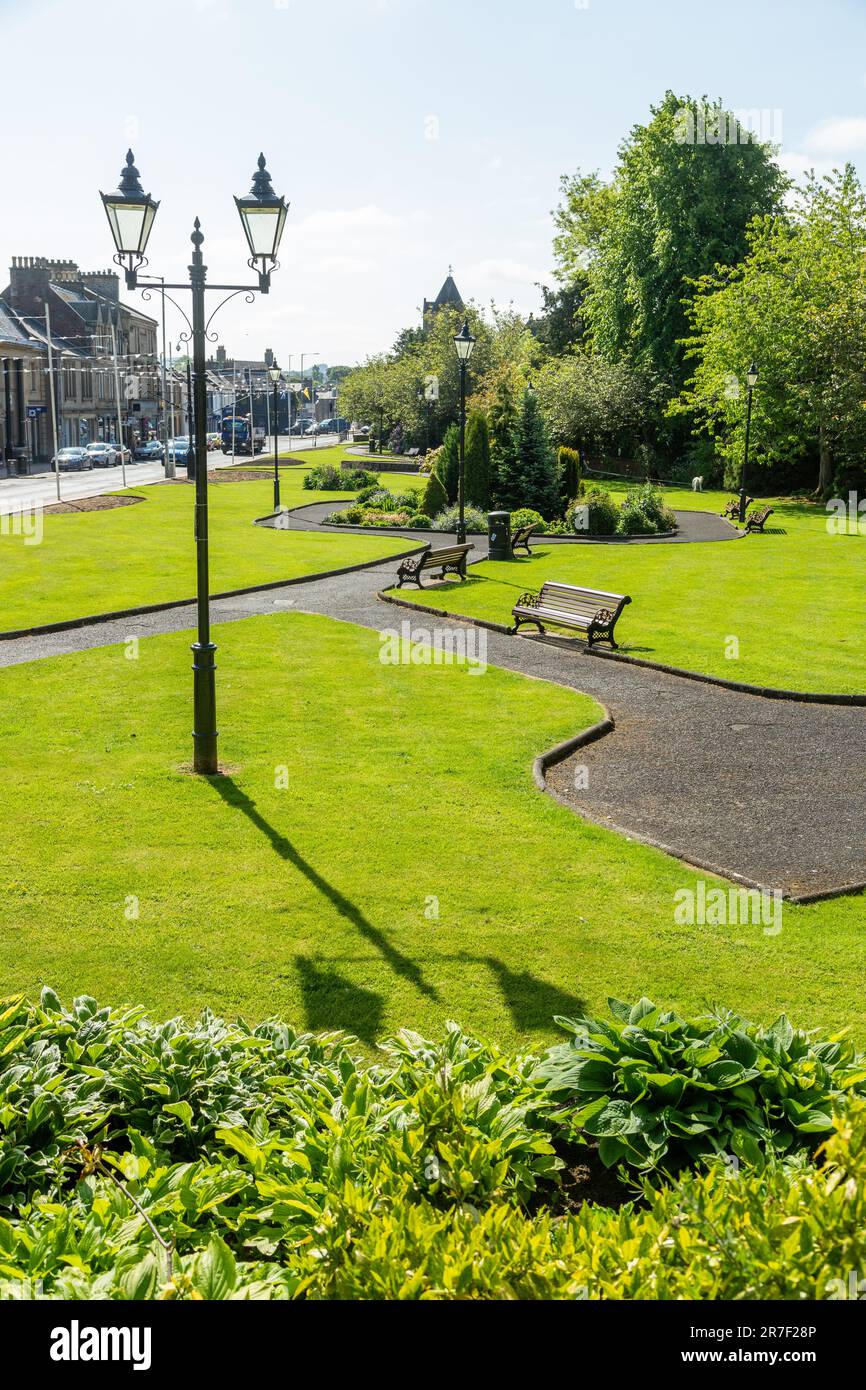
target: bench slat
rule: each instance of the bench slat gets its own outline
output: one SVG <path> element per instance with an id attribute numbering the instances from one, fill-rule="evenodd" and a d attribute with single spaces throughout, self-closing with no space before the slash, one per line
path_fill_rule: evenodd
<path id="1" fill-rule="evenodd" d="M 607 640 L 615 649 L 614 628 L 623 608 L 632 602 L 630 596 L 552 581 L 545 581 L 539 594 L 524 594 L 514 607 L 513 614 L 516 621 L 511 633 L 516 633 L 522 622 L 533 623 L 544 633 L 543 621 L 586 632 L 590 647 L 597 640 Z"/>

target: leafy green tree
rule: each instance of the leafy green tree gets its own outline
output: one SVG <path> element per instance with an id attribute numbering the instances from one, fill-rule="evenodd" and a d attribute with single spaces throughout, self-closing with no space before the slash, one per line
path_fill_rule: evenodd
<path id="1" fill-rule="evenodd" d="M 516 479 L 518 496 L 510 495 L 509 502 L 511 509 L 521 506 L 536 510 L 549 520 L 560 513 L 559 477 L 556 454 L 548 433 L 537 394 L 528 388 L 524 393 L 517 437 L 519 471 Z"/>
<path id="2" fill-rule="evenodd" d="M 543 301 L 541 314 L 531 317 L 528 326 L 541 345 L 551 354 L 564 353 L 587 337 L 588 331 L 585 309 L 585 302 L 588 290 L 589 278 L 585 271 L 578 271 L 570 282 L 553 289 L 543 285 L 539 286 Z"/>
<path id="3" fill-rule="evenodd" d="M 448 507 L 448 496 L 439 475 L 434 469 L 428 477 L 424 492 L 420 510 L 432 520 Z"/>
<path id="4" fill-rule="evenodd" d="M 579 169 L 574 175 L 563 175 L 560 181 L 561 201 L 553 215 L 557 231 L 554 241 L 554 253 L 558 277 L 567 284 L 572 284 L 583 276 L 593 256 L 598 250 L 609 227 L 614 213 L 616 192 L 613 185 L 605 183 L 598 171 L 584 175 Z"/>
<path id="5" fill-rule="evenodd" d="M 468 418 L 466 437 L 465 472 L 465 492 L 466 502 L 485 511 L 489 510 L 491 505 L 491 454 L 489 428 L 486 413 L 475 409 Z"/>
<path id="6" fill-rule="evenodd" d="M 621 147 L 609 199 L 599 211 L 597 186 L 578 174 L 576 188 L 566 186 L 567 200 L 557 215 L 559 231 L 555 246 L 560 272 L 565 279 L 585 266 L 589 276 L 588 317 L 596 349 L 611 361 L 623 360 L 659 372 L 678 390 L 684 377 L 682 340 L 688 327 L 682 302 L 692 281 L 713 272 L 717 265 L 735 265 L 747 251 L 746 227 L 755 216 L 779 211 L 787 182 L 772 158 L 771 148 L 754 140 L 736 118 L 704 98 L 698 101 L 668 92 L 646 125 L 636 125 Z"/>
<path id="7" fill-rule="evenodd" d="M 821 180 L 808 179 L 789 220 L 765 218 L 753 226 L 744 263 L 703 278 L 689 310 L 692 333 L 686 344 L 695 371 L 673 408 L 698 419 L 726 459 L 728 482 L 737 482 L 743 457 L 745 410 L 744 373 L 753 359 L 761 370 L 754 398 L 751 468 L 777 470 L 793 456 L 811 456 L 816 491 L 822 495 L 832 488 L 836 465 L 862 464 L 866 438 L 866 196 L 851 165 Z"/>
<path id="8" fill-rule="evenodd" d="M 597 354 L 580 351 L 548 361 L 536 378 L 536 386 L 549 430 L 556 443 L 579 448 L 590 456 L 619 455 L 634 456 L 653 429 L 669 396 L 663 383 L 649 370 L 634 368 L 625 362 L 611 363 Z"/>

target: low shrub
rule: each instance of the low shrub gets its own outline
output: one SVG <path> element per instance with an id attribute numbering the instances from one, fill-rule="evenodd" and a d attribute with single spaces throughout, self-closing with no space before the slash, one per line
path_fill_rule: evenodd
<path id="1" fill-rule="evenodd" d="M 736 1173 L 719 1162 L 704 1174 L 685 1173 L 676 1183 L 656 1189 L 646 1183 L 640 1207 L 627 1206 L 618 1212 L 590 1205 L 561 1220 L 544 1211 L 531 1217 L 512 1204 L 496 1203 L 481 1211 L 458 1206 L 446 1212 L 423 1201 L 408 1208 L 356 1190 L 328 1202 L 317 1236 L 315 1256 L 307 1256 L 303 1296 L 330 1299 L 660 1300 L 689 1302 L 845 1299 L 858 1296 L 857 1281 L 866 1265 L 866 1106 L 860 1101 L 838 1117 L 823 1153 L 824 1168 L 777 1166 L 755 1173 Z"/>
<path id="2" fill-rule="evenodd" d="M 513 534 L 519 527 L 535 524 L 537 534 L 548 532 L 548 524 L 539 512 L 528 508 L 516 509 L 511 514 L 511 529 Z"/>
<path id="3" fill-rule="evenodd" d="M 566 516 L 566 520 L 573 533 L 588 535 L 610 536 L 616 533 L 620 518 L 620 510 L 610 493 L 596 484 L 586 489 L 584 495 L 569 506 Z"/>
<path id="4" fill-rule="evenodd" d="M 657 534 L 673 530 L 677 527 L 674 513 L 666 507 L 661 493 L 648 482 L 637 488 L 629 489 L 621 505 L 619 528 L 622 534 L 630 535 L 641 534 Z"/>
<path id="5" fill-rule="evenodd" d="M 432 520 L 423 512 L 417 512 L 409 516 L 408 525 L 409 528 L 415 530 L 429 530 L 432 526 Z"/>
<path id="6" fill-rule="evenodd" d="M 303 477 L 303 488 L 309 490 L 332 491 L 348 491 L 353 492 L 379 485 L 377 475 L 364 470 L 339 468 L 330 463 L 314 467 Z"/>
<path id="7" fill-rule="evenodd" d="M 339 525 L 351 525 L 358 526 L 366 524 L 365 520 L 367 513 L 361 505 L 352 505 L 347 509 L 329 514 L 325 519 L 326 524 Z"/>
<path id="8" fill-rule="evenodd" d="M 561 1103 L 561 1121 L 575 1138 L 598 1140 L 599 1156 L 608 1167 L 623 1163 L 642 1171 L 674 1170 L 724 1152 L 757 1166 L 771 1156 L 815 1147 L 818 1139 L 832 1130 L 834 1106 L 851 1090 L 866 1091 L 866 1063 L 843 1037 L 818 1042 L 805 1032 L 795 1030 L 783 1014 L 770 1028 L 758 1028 L 725 1009 L 691 1019 L 660 1009 L 645 997 L 633 1005 L 609 999 L 611 1019 L 557 1020 L 574 1038 L 550 1049 L 535 1075 Z"/>
<path id="9" fill-rule="evenodd" d="M 405 528 L 408 524 L 410 513 L 404 510 L 390 511 L 381 511 L 365 510 L 360 524 L 366 527 L 377 528 Z"/>
<path id="10" fill-rule="evenodd" d="M 457 532 L 459 517 L 459 509 L 457 504 L 449 507 L 436 516 L 432 523 L 432 530 L 440 532 Z M 466 505 L 464 512 L 465 525 L 467 532 L 476 533 L 487 533 L 488 528 L 487 515 L 476 508 Z"/>
<path id="11" fill-rule="evenodd" d="M 782 1021 L 758 1031 L 727 1014 L 687 1023 L 642 1001 L 610 1024 L 587 1020 L 587 1039 L 616 1052 L 615 1072 L 631 1104 L 648 1067 L 671 1072 L 652 1084 L 671 1086 L 687 1070 L 698 1097 L 753 1089 L 756 1109 L 774 1120 L 805 1091 L 823 1107 L 820 1132 L 793 1109 L 784 1123 L 823 1140 L 818 1167 L 774 1143 L 734 1165 L 711 1158 L 708 1171 L 644 1175 L 639 1202 L 616 1210 L 574 1202 L 554 1139 L 563 1095 L 540 1078 L 538 1055 L 510 1056 L 450 1025 L 439 1043 L 403 1031 L 367 1063 L 349 1038 L 300 1034 L 275 1020 L 252 1029 L 204 1014 L 196 1024 L 151 1022 L 137 1007 L 112 1011 L 83 996 L 68 1009 L 47 989 L 37 1006 L 16 998 L 0 1006 L 0 1296 L 93 1299 L 792 1299 L 847 1298 L 850 1272 L 866 1270 L 866 1104 L 854 1096 L 859 1064 L 839 1038 L 819 1043 Z M 761 1075 L 748 1082 L 712 1070 L 732 1061 Z M 579 1060 L 576 1033 L 568 1067 L 598 1066 L 599 1054 Z"/>

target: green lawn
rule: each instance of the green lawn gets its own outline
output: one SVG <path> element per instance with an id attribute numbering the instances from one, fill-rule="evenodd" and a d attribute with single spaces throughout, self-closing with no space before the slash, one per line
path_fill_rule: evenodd
<path id="1" fill-rule="evenodd" d="M 785 909 L 782 934 L 767 938 L 759 927 L 681 927 L 674 923 L 674 894 L 698 875 L 662 854 L 582 821 L 533 787 L 532 756 L 597 719 L 594 703 L 565 689 L 493 669 L 476 676 L 459 667 L 383 666 L 376 632 L 296 613 L 222 625 L 217 631 L 221 751 L 232 775 L 212 782 L 191 777 L 182 766 L 190 756 L 190 633 L 146 639 L 134 661 L 121 645 L 0 671 L 0 794 L 4 810 L 3 892 L 0 896 L 0 994 L 53 984 L 65 998 L 84 991 L 111 1001 L 140 1001 L 158 1014 L 212 1008 L 257 1019 L 275 1013 L 314 1028 L 347 1027 L 369 1041 L 402 1025 L 435 1032 L 450 1017 L 509 1044 L 552 1031 L 551 1017 L 642 994 L 688 1009 L 723 1001 L 763 1021 L 785 1009 L 797 1022 L 833 1029 L 850 1024 L 865 1041 L 866 897 Z"/>
<path id="2" fill-rule="evenodd" d="M 508 563 L 483 563 L 471 570 L 471 579 L 404 595 L 415 601 L 461 614 L 510 624 L 512 607 L 523 591 L 539 589 L 546 578 L 631 594 L 633 601 L 617 627 L 617 638 L 626 653 L 730 680 L 808 691 L 855 693 L 866 692 L 866 537 L 827 534 L 827 514 L 822 507 L 776 500 L 767 533 L 729 542 L 688 544 L 552 546 L 538 538 L 533 556 Z M 729 494 L 670 490 L 670 505 L 719 512 Z"/>
<path id="3" fill-rule="evenodd" d="M 98 512 L 45 515 L 43 543 L 33 546 L 7 528 L 0 535 L 0 631 L 195 596 L 195 549 L 193 541 L 194 490 L 190 485 L 158 485 L 128 489 L 146 500 L 133 506 Z M 252 524 L 272 510 L 273 484 L 263 476 L 262 482 L 216 483 L 210 486 L 211 586 L 214 593 L 308 574 L 386 557 L 412 547 L 401 538 L 293 531 L 279 532 Z M 281 501 L 290 507 L 326 500 L 348 504 L 352 494 L 305 491 L 301 485 L 308 467 L 281 473 Z"/>

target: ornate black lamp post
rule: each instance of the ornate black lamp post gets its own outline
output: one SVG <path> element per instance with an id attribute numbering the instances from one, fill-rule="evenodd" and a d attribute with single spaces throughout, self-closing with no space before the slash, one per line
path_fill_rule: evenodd
<path id="1" fill-rule="evenodd" d="M 206 338 L 214 315 L 227 300 L 242 292 L 252 304 L 255 292 L 268 293 L 288 209 L 285 200 L 274 193 L 262 154 L 248 196 L 235 199 L 251 252 L 248 263 L 258 274 L 258 286 L 208 285 L 201 248 L 204 238 L 196 217 L 191 239 L 194 248 L 188 283 L 164 284 L 161 280 L 139 281 L 138 270 L 147 263 L 145 252 L 159 203 L 143 192 L 131 149 L 116 192 L 102 196 L 116 248 L 115 262 L 124 269 L 127 287 L 132 290 L 143 284 L 146 299 L 150 288 L 191 291 L 192 321 L 171 296 L 167 296 L 186 320 L 189 331 L 181 336 L 193 346 L 195 485 L 195 535 L 197 554 L 198 639 L 194 646 L 194 771 L 202 775 L 215 775 L 218 771 L 214 654 L 217 648 L 210 638 L 208 524 Z M 207 320 L 205 316 L 205 292 L 208 288 L 229 293 Z"/>
<path id="2" fill-rule="evenodd" d="M 278 443 L 279 432 L 278 427 L 279 387 L 281 380 L 281 371 L 275 359 L 269 369 L 269 374 L 273 387 L 273 430 L 274 452 L 274 510 L 276 514 L 280 509 L 280 489 Z"/>
<path id="3" fill-rule="evenodd" d="M 458 543 L 462 544 L 466 543 L 465 512 L 465 446 L 466 424 L 466 390 L 467 368 L 477 341 L 470 331 L 468 321 L 465 321 L 460 333 L 454 339 L 455 346 L 460 364 L 460 440 L 458 498 L 459 515 L 457 537 Z"/>
<path id="4" fill-rule="evenodd" d="M 753 362 L 746 375 L 747 387 L 747 410 L 744 455 L 741 483 L 739 517 L 739 521 L 741 526 L 745 523 L 747 506 L 747 473 L 750 439 L 753 398 L 753 393 L 758 380 L 759 372 L 757 365 Z"/>

